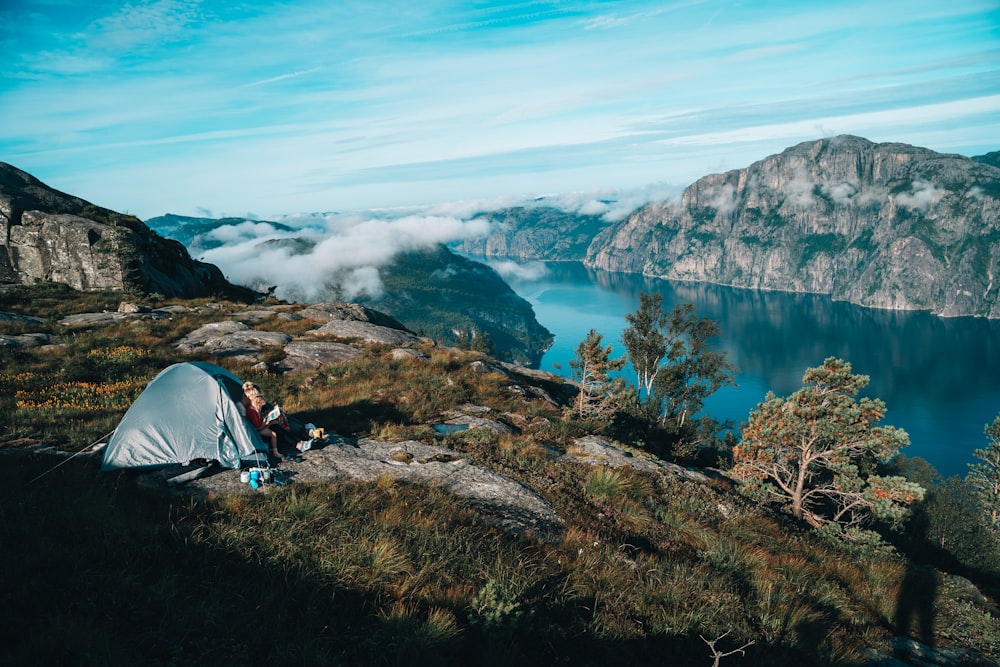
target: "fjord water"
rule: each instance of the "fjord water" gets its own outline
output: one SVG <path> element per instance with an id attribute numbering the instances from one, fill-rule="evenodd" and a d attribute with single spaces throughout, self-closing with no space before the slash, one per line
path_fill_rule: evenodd
<path id="1" fill-rule="evenodd" d="M 539 368 L 568 376 L 576 347 L 592 327 L 603 334 L 605 343 L 615 346 L 615 356 L 625 353 L 621 341 L 625 315 L 638 309 L 641 293 L 661 292 L 667 312 L 676 304 L 694 303 L 697 315 L 714 319 L 722 330 L 716 344 L 740 370 L 736 388 L 723 388 L 706 403 L 706 411 L 719 420 L 732 420 L 739 426 L 770 389 L 782 397 L 801 387 L 803 372 L 832 356 L 851 362 L 854 373 L 869 375 L 872 381 L 862 395 L 884 400 L 888 410 L 882 424 L 903 428 L 912 440 L 904 454 L 926 458 L 945 476 L 966 474 L 974 449 L 987 445 L 983 428 L 1000 413 L 1000 322 L 977 318 L 939 318 L 928 313 L 874 310 L 834 301 L 827 296 L 746 290 L 706 284 L 671 282 L 627 274 L 614 274 L 590 270 L 579 263 L 546 263 L 543 278 L 532 280 L 507 277 L 512 287 L 533 306 L 537 320 L 555 334 L 555 343 L 542 358 Z"/>

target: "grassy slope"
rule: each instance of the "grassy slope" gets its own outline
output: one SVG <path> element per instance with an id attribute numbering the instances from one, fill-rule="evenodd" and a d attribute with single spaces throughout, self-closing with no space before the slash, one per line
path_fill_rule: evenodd
<path id="1" fill-rule="evenodd" d="M 236 375 L 256 381 L 291 411 L 341 434 L 438 441 L 537 490 L 567 522 L 565 534 L 554 541 L 500 532 L 485 518 L 436 489 L 390 482 L 293 486 L 270 494 L 178 501 L 141 492 L 128 474 L 99 474 L 95 462 L 75 458 L 53 470 L 53 457 L 8 455 L 0 468 L 0 607 L 9 613 L 0 628 L 0 663 L 9 664 L 388 664 L 712 664 L 707 638 L 724 651 L 755 643 L 721 664 L 858 664 L 866 647 L 881 647 L 892 636 L 910 568 L 897 553 L 839 550 L 784 517 L 747 503 L 722 481 L 707 485 L 663 479 L 626 470 L 556 462 L 553 455 L 598 426 L 572 421 L 547 403 L 514 397 L 500 373 L 477 374 L 467 366 L 472 354 L 436 349 L 427 363 L 394 361 L 379 348 L 368 348 L 365 359 L 317 373 L 279 378 L 234 365 Z M 76 451 L 109 431 L 147 380 L 176 358 L 168 342 L 219 314 L 214 309 L 159 322 L 140 321 L 69 333 L 54 325 L 0 324 L 0 334 L 42 329 L 66 336 L 66 352 L 0 350 L 0 406 L 5 416 L 0 455 L 38 443 Z M 959 580 L 937 574 L 934 604 L 936 642 L 974 647 L 995 659 L 1000 656 L 1000 624 Z M 518 414 L 527 425 L 520 436 L 498 436 L 472 431 L 442 437 L 419 425 L 466 401 Z M 74 295 L 53 288 L 44 293 L 14 290 L 0 294 L 0 311 L 45 316 L 116 307 L 116 295 Z M 273 320 L 261 328 L 292 327 Z"/>

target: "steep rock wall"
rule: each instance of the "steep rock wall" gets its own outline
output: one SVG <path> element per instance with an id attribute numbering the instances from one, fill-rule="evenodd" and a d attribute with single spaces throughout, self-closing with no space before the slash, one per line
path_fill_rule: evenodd
<path id="1" fill-rule="evenodd" d="M 32 176 L 8 164 L 0 163 L 0 283 L 31 284 L 38 282 L 59 282 L 80 290 L 136 291 L 188 298 L 207 296 L 221 296 L 242 300 L 255 298 L 255 291 L 230 284 L 216 266 L 193 260 L 180 242 L 162 238 L 136 218 L 111 211 L 50 188 Z"/>
<path id="2" fill-rule="evenodd" d="M 875 144 L 859 137 L 843 136 L 798 145 L 743 169 L 706 176 L 687 188 L 679 203 L 651 203 L 597 236 L 591 245 L 586 261 L 589 266 L 610 271 L 636 272 L 667 279 L 711 282 L 749 288 L 821 293 L 868 307 L 930 311 L 943 316 L 971 315 L 1000 317 L 999 284 L 994 281 L 1000 262 L 1000 169 L 957 155 L 946 155 L 903 144 Z"/>

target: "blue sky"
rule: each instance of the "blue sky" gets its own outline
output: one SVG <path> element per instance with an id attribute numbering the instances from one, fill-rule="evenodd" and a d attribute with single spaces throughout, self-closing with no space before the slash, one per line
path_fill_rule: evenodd
<path id="1" fill-rule="evenodd" d="M 669 185 L 685 185 L 708 173 L 738 168 L 803 141 L 845 133 L 973 156 L 1000 149 L 1000 5 L 994 0 L 842 0 L 838 2 L 666 2 L 614 1 L 462 2 L 322 1 L 286 2 L 9 0 L 0 5 L 0 158 L 68 193 L 144 219 L 169 212 L 187 215 L 269 217 L 296 212 L 348 210 L 567 192 L 601 194 L 624 190 L 654 193 Z"/>

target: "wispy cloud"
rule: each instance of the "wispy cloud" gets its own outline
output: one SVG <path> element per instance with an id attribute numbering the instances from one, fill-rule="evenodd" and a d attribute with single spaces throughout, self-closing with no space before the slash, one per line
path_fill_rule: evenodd
<path id="1" fill-rule="evenodd" d="M 11 72 L 0 81 L 0 156 L 57 187 L 105 206 L 149 216 L 172 212 L 261 210 L 265 215 L 601 189 L 638 190 L 656 182 L 682 186 L 711 171 L 739 167 L 801 141 L 847 132 L 878 141 L 901 141 L 949 152 L 994 150 L 998 128 L 997 9 L 991 0 L 881 2 L 736 4 L 722 10 L 712 2 L 676 2 L 653 7 L 638 0 L 609 3 L 563 2 L 478 3 L 426 2 L 235 4 L 212 0 L 105 0 L 94 3 L 15 3 L 0 10 L 0 46 Z"/>
<path id="2" fill-rule="evenodd" d="M 188 30 L 204 19 L 198 0 L 156 0 L 152 2 L 127 2 L 112 13 L 93 22 L 88 28 L 88 34 L 92 35 L 87 41 L 90 46 L 123 51 L 143 46 L 157 45 L 188 38 Z"/>

